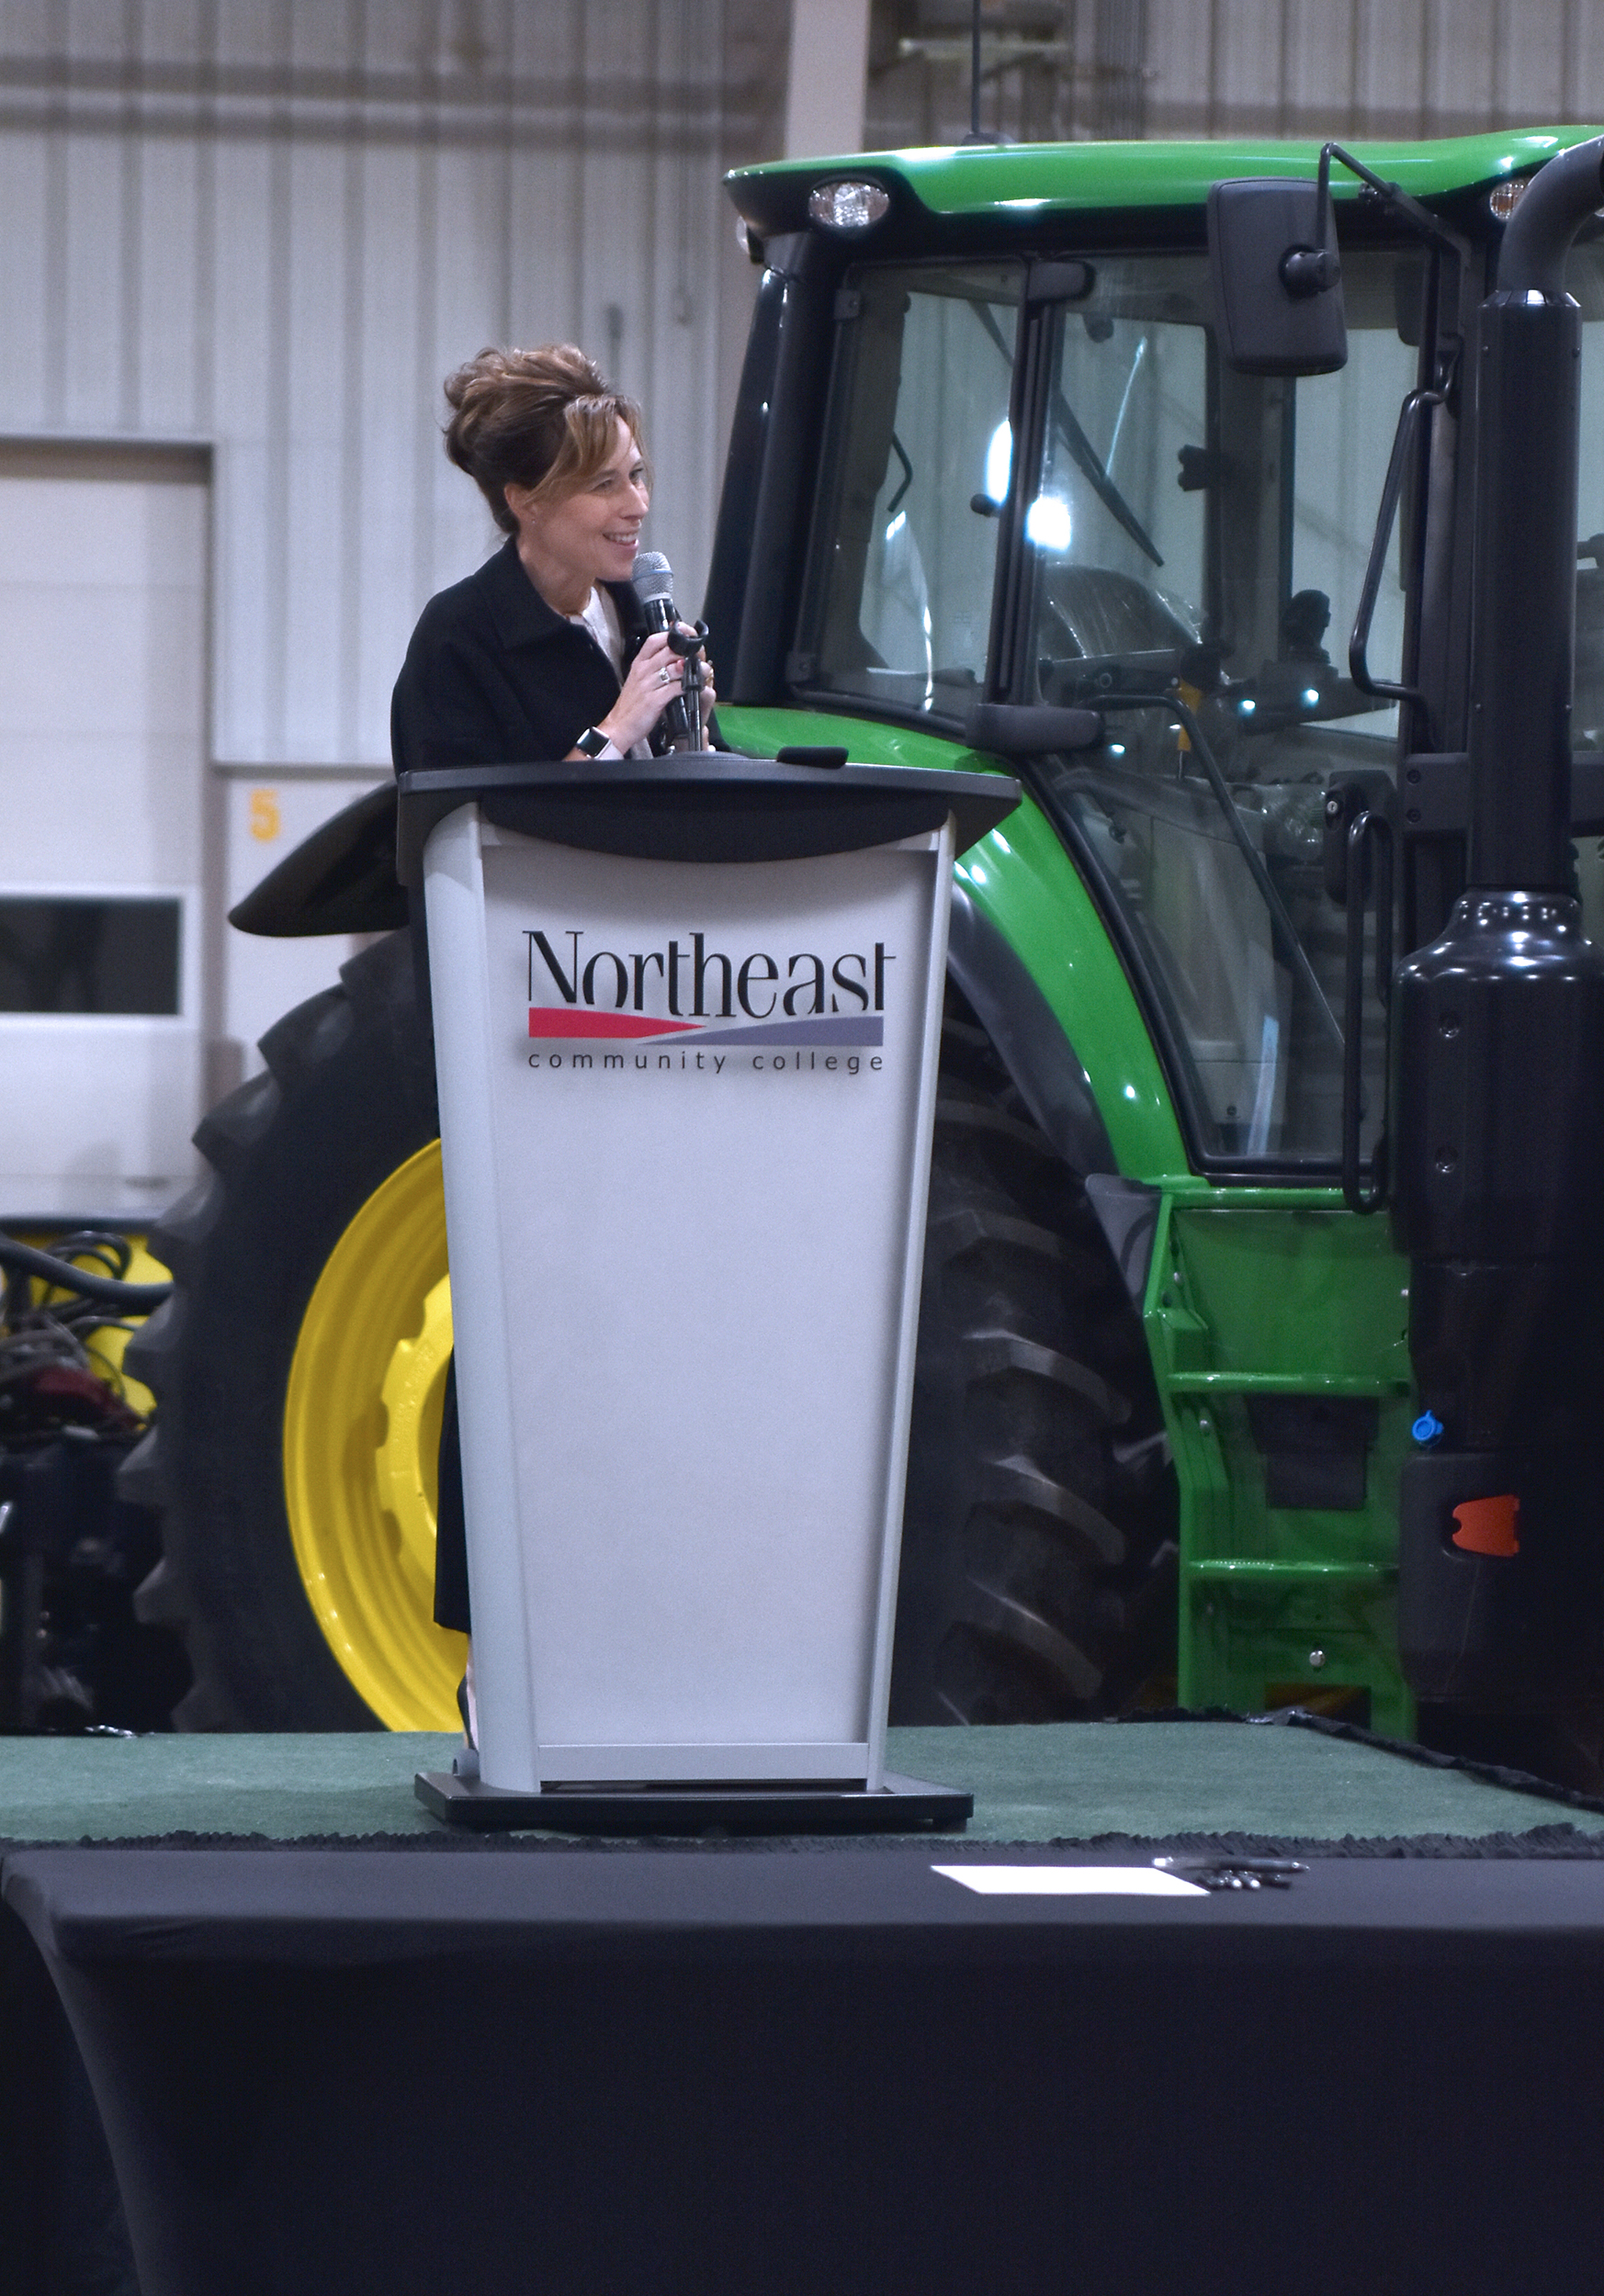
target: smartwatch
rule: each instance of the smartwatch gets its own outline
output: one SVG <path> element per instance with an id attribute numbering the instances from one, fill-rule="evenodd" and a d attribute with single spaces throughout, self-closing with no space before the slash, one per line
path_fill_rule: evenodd
<path id="1" fill-rule="evenodd" d="M 589 726 L 577 737 L 574 745 L 587 759 L 593 760 L 600 757 L 611 745 L 609 737 L 594 726 Z"/>

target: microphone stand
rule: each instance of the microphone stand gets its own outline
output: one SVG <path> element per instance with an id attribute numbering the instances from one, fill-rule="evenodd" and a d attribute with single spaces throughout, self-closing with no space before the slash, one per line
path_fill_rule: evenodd
<path id="1" fill-rule="evenodd" d="M 703 686 L 702 654 L 708 633 L 707 625 L 699 619 L 692 630 L 682 629 L 677 623 L 671 625 L 666 633 L 671 650 L 683 660 L 681 692 L 683 701 L 684 732 L 675 734 L 671 742 L 671 753 L 700 752 L 706 746 L 702 728 L 700 697 Z"/>

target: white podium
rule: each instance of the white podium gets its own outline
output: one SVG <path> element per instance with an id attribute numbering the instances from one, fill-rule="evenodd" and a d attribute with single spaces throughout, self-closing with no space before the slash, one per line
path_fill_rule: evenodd
<path id="1" fill-rule="evenodd" d="M 452 1286 L 480 1748 L 480 1778 L 420 1777 L 428 1805 L 458 1823 L 672 1828 L 697 1823 L 903 1827 L 962 1819 L 968 1797 L 886 1776 L 884 1745 L 953 859 L 1019 802 L 1007 778 L 702 756 L 408 775 L 401 782 L 401 873 L 424 884 Z"/>

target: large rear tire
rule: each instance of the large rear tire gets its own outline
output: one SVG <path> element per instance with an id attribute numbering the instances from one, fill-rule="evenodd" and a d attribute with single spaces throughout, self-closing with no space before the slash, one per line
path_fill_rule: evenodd
<path id="1" fill-rule="evenodd" d="M 450 1322 L 431 1048 L 417 1008 L 411 942 L 397 933 L 345 966 L 339 985 L 295 1009 L 262 1041 L 267 1068 L 210 1113 L 196 1137 L 212 1170 L 151 1237 L 176 1293 L 130 1349 L 129 1366 L 158 1396 L 157 1424 L 124 1473 L 164 1514 L 164 1559 L 138 1598 L 141 1615 L 181 1629 L 196 1680 L 174 1717 L 186 1729 L 452 1728 L 464 1645 L 431 1621 L 435 1456 Z M 1173 1633 L 1172 1502 L 1146 1345 L 1084 1198 L 1047 1142 L 1023 1114 L 988 1041 L 950 991 L 933 1170 L 892 1701 L 895 1720 L 937 1722 L 1044 1719 L 1118 1711 L 1163 1661 Z"/>
<path id="2" fill-rule="evenodd" d="M 1141 1328 L 1080 1186 L 1029 1117 L 984 1033 L 951 989 L 944 1029 L 929 1208 L 891 1705 L 895 1723 L 1011 1723 L 1102 1716 L 1173 1695 L 1176 1496 L 1155 1384 Z"/>
<path id="3" fill-rule="evenodd" d="M 257 1730 L 451 1728 L 462 1638 L 444 1636 L 429 1620 L 428 1570 L 403 1494 L 379 1491 L 390 1412 L 409 1367 L 403 1348 L 429 1354 L 428 1299 L 445 1275 L 437 1177 L 431 1196 L 425 1168 L 437 1127 L 431 1045 L 418 1012 L 410 938 L 398 932 L 345 965 L 339 984 L 295 1008 L 261 1042 L 266 1067 L 209 1113 L 196 1136 L 210 1172 L 162 1221 L 150 1246 L 175 1276 L 175 1295 L 130 1346 L 128 1365 L 157 1395 L 156 1426 L 123 1471 L 134 1491 L 163 1509 L 163 1559 L 139 1593 L 139 1615 L 183 1632 L 196 1681 L 174 1714 L 179 1728 Z M 425 1460 L 439 1382 L 412 1377 L 414 1450 Z M 286 1424 L 294 1385 L 311 1407 Z"/>

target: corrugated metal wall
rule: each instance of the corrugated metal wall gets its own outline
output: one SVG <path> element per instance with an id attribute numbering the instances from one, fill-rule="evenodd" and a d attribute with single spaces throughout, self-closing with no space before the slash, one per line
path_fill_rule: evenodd
<path id="1" fill-rule="evenodd" d="M 985 0 L 983 18 L 992 37 L 983 117 L 1017 138 L 1257 135 L 1426 138 L 1501 126 L 1604 119 L 1604 15 L 1593 0 Z M 967 73 L 958 36 L 968 17 L 967 0 L 876 0 L 866 141 L 872 144 L 952 140 L 967 126 Z"/>
<path id="2" fill-rule="evenodd" d="M 215 445 L 211 754 L 244 762 L 384 760 L 390 687 L 423 599 L 480 561 L 491 530 L 475 491 L 445 461 L 438 438 L 442 375 L 486 342 L 580 339 L 646 402 L 659 480 L 650 534 L 698 596 L 716 506 L 723 422 L 751 295 L 718 176 L 752 141 L 745 96 L 726 93 L 724 0 L 5 0 L 0 17 L 0 435 L 197 440 Z"/>
<path id="3" fill-rule="evenodd" d="M 1604 24 L 1594 0 L 1147 0 L 1146 132 L 1153 134 L 1430 137 L 1511 125 L 1598 119 L 1604 113 Z"/>

